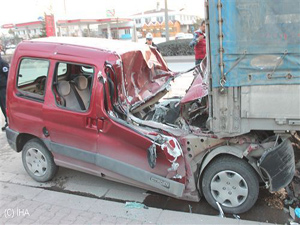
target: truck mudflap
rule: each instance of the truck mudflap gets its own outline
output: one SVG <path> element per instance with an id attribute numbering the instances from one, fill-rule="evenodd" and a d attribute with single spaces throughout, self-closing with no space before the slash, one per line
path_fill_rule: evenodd
<path id="1" fill-rule="evenodd" d="M 262 171 L 264 176 L 267 176 L 270 184 L 269 190 L 272 192 L 277 191 L 282 188 L 288 185 L 292 180 L 294 176 L 295 172 L 295 166 L 294 153 L 292 145 L 290 141 L 287 139 L 275 147 L 268 150 L 262 155 L 258 162 L 258 166 Z"/>

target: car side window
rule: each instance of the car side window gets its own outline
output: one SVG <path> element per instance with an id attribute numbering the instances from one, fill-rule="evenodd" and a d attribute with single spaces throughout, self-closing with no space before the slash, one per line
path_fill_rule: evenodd
<path id="1" fill-rule="evenodd" d="M 45 94 L 45 88 L 50 64 L 48 60 L 31 58 L 25 58 L 20 61 L 19 69 L 17 79 L 17 87 L 18 89 L 22 94 L 43 99 L 43 98 Z"/>
<path id="2" fill-rule="evenodd" d="M 57 62 L 56 67 L 52 85 L 57 105 L 64 108 L 68 110 L 83 112 L 89 110 L 92 88 L 92 82 L 94 75 L 94 67 L 87 65 L 73 64 L 75 63 Z"/>

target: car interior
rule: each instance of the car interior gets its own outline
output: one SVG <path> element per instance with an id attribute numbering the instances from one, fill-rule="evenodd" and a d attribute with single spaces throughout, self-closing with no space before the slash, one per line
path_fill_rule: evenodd
<path id="1" fill-rule="evenodd" d="M 80 111 L 84 111 L 88 110 L 90 102 L 91 94 L 91 90 L 92 80 L 94 72 L 93 68 L 89 66 L 85 66 L 67 63 L 58 63 L 56 68 L 56 72 L 54 77 L 53 88 L 56 98 L 56 103 L 60 106 L 70 110 Z"/>

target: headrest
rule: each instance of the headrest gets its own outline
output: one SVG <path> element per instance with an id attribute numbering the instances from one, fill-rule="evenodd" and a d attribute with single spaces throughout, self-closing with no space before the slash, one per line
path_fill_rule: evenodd
<path id="1" fill-rule="evenodd" d="M 61 96 L 65 96 L 69 95 L 70 91 L 70 85 L 68 81 L 61 81 L 59 82 L 58 83 L 58 92 Z"/>
<path id="2" fill-rule="evenodd" d="M 86 77 L 83 76 L 79 76 L 75 78 L 74 81 L 76 86 L 79 90 L 83 90 L 87 88 L 88 84 L 88 81 Z"/>

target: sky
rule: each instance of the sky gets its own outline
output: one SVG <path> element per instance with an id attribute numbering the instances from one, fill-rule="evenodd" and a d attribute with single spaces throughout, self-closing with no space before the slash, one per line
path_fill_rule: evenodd
<path id="1" fill-rule="evenodd" d="M 51 12 L 55 15 L 55 20 L 66 19 L 91 19 L 106 18 L 106 10 L 115 9 L 116 16 L 121 17 L 127 17 L 136 13 L 143 11 L 155 9 L 158 1 L 160 4 L 161 8 L 164 8 L 165 0 L 85 0 L 81 1 L 77 0 L 5 0 L 7 1 L 2 0 L 1 8 L 0 25 L 12 23 L 19 23 L 37 21 L 40 16 L 43 16 L 44 12 L 48 13 Z M 187 11 L 202 17 L 204 16 L 204 0 L 168 0 L 168 8 L 171 9 L 178 10 L 183 8 Z"/>

